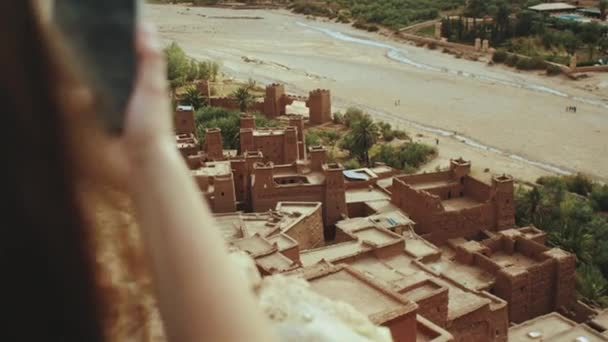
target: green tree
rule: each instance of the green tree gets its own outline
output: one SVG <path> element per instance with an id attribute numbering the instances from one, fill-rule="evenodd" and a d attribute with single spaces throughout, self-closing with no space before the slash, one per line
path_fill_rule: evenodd
<path id="1" fill-rule="evenodd" d="M 190 64 L 185 53 L 176 42 L 172 42 L 164 51 L 167 62 L 167 79 L 168 79 L 172 96 L 175 96 L 176 89 L 185 84 L 190 67 Z"/>
<path id="2" fill-rule="evenodd" d="M 562 38 L 565 50 L 571 55 L 574 55 L 580 46 L 581 42 L 580 40 L 572 31 L 568 30 L 562 34 Z"/>
<path id="3" fill-rule="evenodd" d="M 583 264 L 577 268 L 577 288 L 579 295 L 583 301 L 596 306 L 606 306 L 608 303 L 608 297 L 606 296 L 608 289 L 608 282 L 604 277 L 601 272 L 595 265 Z"/>
<path id="4" fill-rule="evenodd" d="M 219 73 L 220 67 L 219 63 L 218 63 L 214 61 L 212 62 L 210 62 L 209 67 L 210 76 L 211 80 L 215 82 Z"/>
<path id="5" fill-rule="evenodd" d="M 210 67 L 209 62 L 199 62 L 198 67 L 198 73 L 197 78 L 200 80 L 208 80 L 211 78 L 210 73 Z"/>
<path id="6" fill-rule="evenodd" d="M 310 147 L 313 146 L 319 146 L 321 143 L 321 139 L 319 135 L 315 132 L 314 131 L 310 131 L 306 133 L 305 137 L 305 141 L 306 145 Z"/>
<path id="7" fill-rule="evenodd" d="M 199 109 L 203 106 L 204 100 L 200 92 L 196 87 L 193 86 L 188 88 L 184 96 L 182 101 L 186 104 L 193 106 L 195 110 Z"/>
<path id="8" fill-rule="evenodd" d="M 236 100 L 239 105 L 239 108 L 241 112 L 246 112 L 247 108 L 253 101 L 253 97 L 250 93 L 248 89 L 245 87 L 239 87 L 232 95 L 232 97 Z"/>
<path id="9" fill-rule="evenodd" d="M 598 44 L 601 34 L 601 29 L 598 23 L 592 23 L 590 24 L 584 25 L 584 28 L 580 35 L 580 38 L 584 44 L 585 43 L 588 49 L 589 53 L 589 60 L 593 60 L 594 56 L 594 52 Z"/>
<path id="10" fill-rule="evenodd" d="M 373 121 L 369 115 L 365 115 L 364 117 L 355 124 L 351 133 L 353 138 L 353 147 L 356 152 L 367 166 L 371 165 L 370 164 L 369 153 L 369 149 L 376 143 L 380 134 L 377 125 Z"/>

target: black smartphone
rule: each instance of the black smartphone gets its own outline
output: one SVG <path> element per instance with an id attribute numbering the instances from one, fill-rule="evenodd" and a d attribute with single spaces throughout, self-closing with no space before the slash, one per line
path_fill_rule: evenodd
<path id="1" fill-rule="evenodd" d="M 107 132 L 114 135 L 119 135 L 123 132 L 125 110 L 132 92 L 136 74 L 135 37 L 139 6 L 137 0 L 55 0 L 53 12 L 55 21 L 60 31 L 65 38 L 68 46 L 77 58 L 78 70 L 83 72 L 84 77 L 93 90 L 96 100 L 96 112 L 100 122 Z"/>

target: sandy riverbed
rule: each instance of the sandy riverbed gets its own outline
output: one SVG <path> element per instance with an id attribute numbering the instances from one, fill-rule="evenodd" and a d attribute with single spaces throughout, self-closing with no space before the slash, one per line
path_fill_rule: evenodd
<path id="1" fill-rule="evenodd" d="M 245 79 L 251 77 L 265 83 L 279 81 L 287 84 L 288 91 L 299 93 L 315 88 L 331 88 L 336 109 L 353 105 L 361 106 L 380 118 L 415 135 L 422 134 L 418 139 L 435 144 L 435 138 L 439 138 L 440 158 L 426 167 L 433 170 L 437 164 L 445 165 L 447 158 L 460 156 L 472 160 L 477 169 L 489 168 L 491 172 L 509 173 L 520 179 L 530 181 L 553 170 L 580 171 L 602 180 L 608 180 L 608 74 L 596 75 L 583 81 L 572 82 L 560 77 L 550 78 L 529 73 L 519 73 L 506 68 L 458 59 L 448 55 L 356 30 L 346 25 L 311 20 L 283 11 L 196 8 L 168 5 L 145 5 L 145 17 L 158 25 L 163 40 L 175 40 L 194 58 L 212 58 L 223 63 L 223 71 L 235 77 Z M 545 165 L 540 167 L 509 157 L 511 153 Z M 577 114 L 565 112 L 565 106 L 578 106 Z M 502 153 L 472 146 L 478 144 L 499 149 Z M 427 131 L 429 127 L 441 129 L 446 132 L 438 134 Z M 467 146 L 458 136 L 474 139 Z M 448 132 L 457 132 L 457 136 L 445 136 Z M 401 102 L 400 107 L 394 104 L 398 98 Z M 243 57 L 257 62 L 246 62 Z"/>

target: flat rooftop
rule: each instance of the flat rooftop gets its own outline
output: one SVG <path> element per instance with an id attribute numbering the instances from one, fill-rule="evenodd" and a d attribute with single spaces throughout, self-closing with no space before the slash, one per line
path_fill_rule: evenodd
<path id="1" fill-rule="evenodd" d="M 566 3 L 560 2 L 555 2 L 553 3 L 544 3 L 529 7 L 527 7 L 531 10 L 538 11 L 567 11 L 576 10 L 577 7 Z"/>
<path id="2" fill-rule="evenodd" d="M 385 200 L 366 201 L 365 204 L 372 210 L 377 213 L 381 213 L 399 210 L 400 209 L 393 204 L 387 199 L 383 199 Z"/>
<path id="3" fill-rule="evenodd" d="M 587 342 L 601 342 L 608 341 L 608 338 L 600 334 L 591 328 L 584 324 L 581 324 L 571 329 L 558 334 L 556 334 L 551 337 L 546 339 L 545 341 L 561 342 L 562 341 Z"/>
<path id="4" fill-rule="evenodd" d="M 276 243 L 279 250 L 283 250 L 295 247 L 299 246 L 298 245 L 297 241 L 296 241 L 290 237 L 284 234 L 280 233 L 281 234 L 276 234 L 266 238 L 271 244 L 275 244 Z"/>
<path id="5" fill-rule="evenodd" d="M 272 244 L 263 238 L 257 235 L 245 238 L 231 241 L 230 244 L 247 253 L 255 257 L 255 256 L 262 255 L 270 253 L 275 249 Z"/>
<path id="6" fill-rule="evenodd" d="M 432 244 L 423 239 L 412 232 L 408 231 L 409 232 L 404 232 L 403 236 L 405 240 L 405 252 L 417 259 L 423 258 L 440 253 L 439 249 Z"/>
<path id="7" fill-rule="evenodd" d="M 415 223 L 409 217 L 404 214 L 401 210 L 397 209 L 398 210 L 389 211 L 369 216 L 368 219 L 373 222 L 376 227 L 387 229 L 391 229 L 396 227 L 413 225 Z"/>
<path id="8" fill-rule="evenodd" d="M 301 214 L 305 216 L 312 214 L 316 211 L 320 209 L 322 203 L 318 202 L 279 202 L 276 207 L 276 210 L 279 211 L 288 213 L 293 214 Z"/>
<path id="9" fill-rule="evenodd" d="M 380 179 L 375 183 L 380 187 L 385 189 L 389 189 L 393 184 L 393 177 L 388 178 Z"/>
<path id="10" fill-rule="evenodd" d="M 313 265 L 322 260 L 330 261 L 339 259 L 346 256 L 368 251 L 370 251 L 371 247 L 366 246 L 355 240 L 356 241 L 350 241 L 327 246 L 315 249 L 301 251 L 300 256 L 301 261 L 304 267 Z"/>
<path id="11" fill-rule="evenodd" d="M 436 283 L 448 289 L 448 319 L 454 319 L 477 309 L 485 305 L 491 304 L 491 300 L 474 292 L 466 290 L 449 281 L 444 280 L 424 270 L 414 263 L 413 259 L 405 254 L 398 255 L 383 259 L 381 261 L 400 273 L 405 275 L 404 281 L 411 285 L 431 279 Z"/>
<path id="12" fill-rule="evenodd" d="M 223 236 L 226 241 L 230 241 L 235 239 L 242 238 L 241 233 L 240 227 L 241 223 L 240 213 L 232 213 L 228 214 L 220 214 L 214 216 L 215 220 L 221 231 Z"/>
<path id="13" fill-rule="evenodd" d="M 285 129 L 270 129 L 262 128 L 258 128 L 253 131 L 253 135 L 256 136 L 271 136 L 284 135 L 285 133 Z"/>
<path id="14" fill-rule="evenodd" d="M 204 164 L 201 168 L 191 171 L 193 175 L 198 176 L 204 176 L 213 177 L 227 175 L 232 175 L 232 170 L 231 165 L 229 161 L 220 161 L 216 162 L 208 162 Z"/>
<path id="15" fill-rule="evenodd" d="M 424 182 L 406 183 L 414 189 L 417 190 L 428 190 L 432 189 L 445 187 L 457 184 L 458 182 L 454 181 L 450 179 L 445 179 L 447 180 L 441 180 Z"/>
<path id="16" fill-rule="evenodd" d="M 356 276 L 344 269 L 342 270 L 317 277 L 307 279 L 311 285 L 311 289 L 319 294 L 334 300 L 349 303 L 359 311 L 368 316 L 373 316 L 388 312 L 406 308 L 403 302 L 387 293 L 371 283 Z M 416 307 L 411 303 L 409 303 L 412 309 Z"/>
<path id="17" fill-rule="evenodd" d="M 518 252 L 515 252 L 512 254 L 505 253 L 504 251 L 496 251 L 491 254 L 490 259 L 499 265 L 503 268 L 514 267 L 521 267 L 526 268 L 530 266 L 534 265 L 538 263 L 537 261 Z"/>
<path id="18" fill-rule="evenodd" d="M 370 188 L 356 189 L 349 189 L 345 191 L 346 199 L 346 203 L 353 203 L 373 201 L 382 200 L 390 200 L 390 196 L 381 190 L 375 187 Z"/>
<path id="19" fill-rule="evenodd" d="M 544 341 L 552 336 L 556 335 L 569 330 L 575 327 L 576 323 L 556 313 L 551 313 L 546 315 L 535 318 L 514 326 L 510 327 L 508 333 L 510 342 Z M 574 339 L 569 340 L 574 342 Z"/>
<path id="20" fill-rule="evenodd" d="M 482 203 L 470 197 L 463 197 L 453 198 L 441 201 L 443 206 L 446 211 L 456 211 L 460 210 L 474 207 L 480 205 Z"/>
<path id="21" fill-rule="evenodd" d="M 292 269 L 296 266 L 293 261 L 276 250 L 275 252 L 264 256 L 258 257 L 255 260 L 256 264 L 258 265 L 268 272 L 273 274 L 283 272 Z"/>
<path id="22" fill-rule="evenodd" d="M 401 239 L 400 235 L 374 227 L 368 227 L 350 232 L 355 236 L 361 241 L 368 241 L 374 244 L 379 245 L 384 245 L 395 241 Z"/>
<path id="23" fill-rule="evenodd" d="M 487 290 L 495 283 L 495 276 L 479 267 L 458 262 L 449 259 L 444 252 L 441 258 L 432 262 L 427 262 L 424 264 L 432 269 L 468 288 L 476 290 Z M 442 250 L 445 251 L 447 247 L 443 247 Z"/>

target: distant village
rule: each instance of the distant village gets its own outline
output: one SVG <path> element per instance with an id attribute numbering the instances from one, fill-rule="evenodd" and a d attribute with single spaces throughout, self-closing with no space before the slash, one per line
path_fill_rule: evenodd
<path id="1" fill-rule="evenodd" d="M 576 263 L 574 254 L 546 246 L 546 233 L 532 226 L 518 228 L 515 224 L 514 179 L 507 174 L 494 174 L 489 182 L 471 177 L 471 161 L 456 157 L 440 171 L 408 175 L 381 163 L 348 171 L 338 163 L 330 163 L 324 146 L 306 146 L 304 129 L 331 121 L 331 93 L 327 90 L 312 90 L 307 98 L 286 94 L 283 84 L 271 84 L 266 87 L 264 99 L 249 107 L 283 123 L 280 127 L 258 128 L 253 114 L 242 113 L 240 117 L 240 149 L 224 150 L 221 131 L 216 128 L 207 129 L 202 144 L 196 133 L 194 107 L 179 105 L 174 114 L 176 144 L 187 163 L 201 193 L 207 200 L 229 245 L 250 255 L 262 276 L 282 275 L 307 280 L 312 290 L 322 296 L 350 304 L 376 324 L 389 328 L 394 341 L 608 341 L 608 312 L 599 312 L 577 300 L 575 291 Z M 287 108 L 295 99 L 306 102 L 308 116 L 289 114 Z M 240 108 L 233 98 L 210 99 L 211 105 L 232 109 Z"/>

